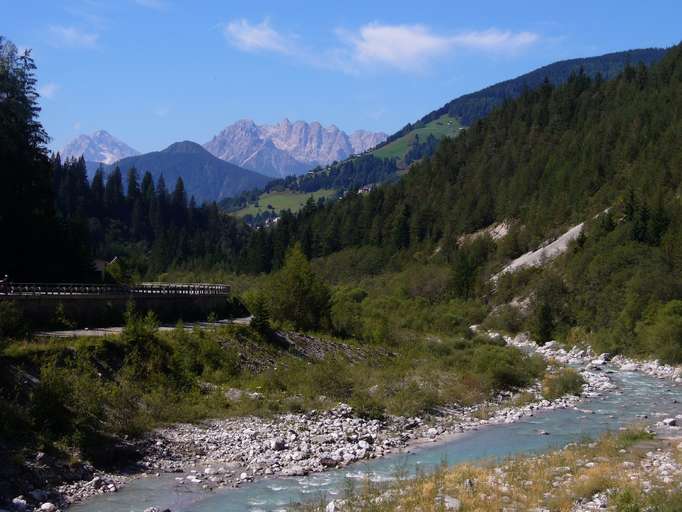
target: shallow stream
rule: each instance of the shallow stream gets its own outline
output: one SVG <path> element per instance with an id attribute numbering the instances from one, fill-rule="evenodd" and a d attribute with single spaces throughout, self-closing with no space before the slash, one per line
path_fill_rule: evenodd
<path id="1" fill-rule="evenodd" d="M 570 442 L 590 438 L 632 423 L 645 421 L 652 424 L 666 417 L 682 414 L 682 385 L 636 373 L 618 371 L 610 375 L 618 388 L 600 397 L 579 402 L 579 410 L 571 409 L 548 410 L 514 423 L 483 427 L 479 430 L 456 436 L 450 440 L 411 448 L 409 453 L 393 454 L 386 457 L 352 465 L 345 468 L 301 477 L 283 477 L 261 480 L 233 489 L 225 489 L 210 493 L 192 488 L 187 484 L 178 487 L 173 475 L 135 479 L 117 493 L 103 495 L 71 508 L 71 512 L 140 512 L 151 506 L 169 508 L 174 512 L 246 512 L 286 510 L 292 503 L 313 499 L 324 493 L 330 499 L 342 495 L 347 479 L 390 479 L 399 472 L 429 471 L 444 461 L 450 464 L 492 458 L 502 458 L 513 454 L 537 452 L 563 446 Z M 550 435 L 540 435 L 541 430 Z"/>

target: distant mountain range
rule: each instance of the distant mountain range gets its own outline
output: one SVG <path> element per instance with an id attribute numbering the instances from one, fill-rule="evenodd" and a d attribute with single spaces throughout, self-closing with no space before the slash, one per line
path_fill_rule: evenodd
<path id="1" fill-rule="evenodd" d="M 182 177 L 188 196 L 194 196 L 199 204 L 204 201 L 216 201 L 239 194 L 244 191 L 264 186 L 271 178 L 237 166 L 213 156 L 200 145 L 190 141 L 181 141 L 173 144 L 163 150 L 124 158 L 103 168 L 108 172 L 118 166 L 124 175 L 133 166 L 141 173 L 149 171 L 157 179 L 162 174 L 168 188 L 172 190 L 178 178 Z"/>
<path id="2" fill-rule="evenodd" d="M 61 159 L 72 158 L 80 158 L 82 155 L 87 162 L 98 163 L 111 164 L 118 160 L 131 156 L 139 155 L 141 153 L 104 130 L 99 130 L 90 135 L 81 135 L 70 142 L 60 150 Z"/>
<path id="3" fill-rule="evenodd" d="M 292 123 L 286 119 L 274 125 L 256 125 L 252 120 L 241 120 L 228 127 L 202 147 L 195 143 L 187 141 L 174 144 L 164 150 L 142 154 L 104 130 L 100 130 L 90 135 L 81 135 L 66 145 L 60 152 L 62 159 L 84 157 L 90 178 L 101 164 L 106 171 L 118 165 L 124 173 L 133 165 L 142 173 L 149 170 L 155 176 L 163 174 L 169 186 L 181 175 L 189 194 L 193 194 L 197 200 L 219 200 L 264 185 L 272 178 L 302 174 L 315 167 L 344 159 L 355 153 L 362 153 L 386 139 L 386 134 L 358 130 L 349 135 L 335 126 L 324 127 L 318 122 L 307 123 L 302 121 Z"/>
<path id="4" fill-rule="evenodd" d="M 277 178 L 292 175 L 301 174 L 315 167 L 342 160 L 353 154 L 361 153 L 386 140 L 387 134 L 358 130 L 349 135 L 334 125 L 324 127 L 318 122 L 309 123 L 302 121 L 291 122 L 287 119 L 273 125 L 257 125 L 251 120 L 245 119 L 228 126 L 203 146 L 217 157 L 248 169 Z"/>

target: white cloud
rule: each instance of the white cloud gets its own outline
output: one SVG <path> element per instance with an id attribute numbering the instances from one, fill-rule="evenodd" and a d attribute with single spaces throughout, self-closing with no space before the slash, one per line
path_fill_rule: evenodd
<path id="1" fill-rule="evenodd" d="M 483 31 L 472 31 L 459 34 L 452 37 L 453 44 L 460 47 L 478 49 L 499 52 L 515 52 L 536 43 L 540 38 L 538 34 L 530 32 L 520 32 L 516 33 L 509 31 L 502 31 L 495 29 L 491 29 Z"/>
<path id="2" fill-rule="evenodd" d="M 291 39 L 282 35 L 270 26 L 269 20 L 266 19 L 262 22 L 258 24 L 252 24 L 248 21 L 244 19 L 230 21 L 224 28 L 224 34 L 228 41 L 242 50 L 251 51 L 271 51 L 284 54 L 288 54 L 293 53 L 294 45 Z"/>
<path id="3" fill-rule="evenodd" d="M 517 32 L 492 28 L 480 31 L 468 31 L 446 34 L 439 34 L 422 24 L 396 24 L 368 23 L 353 31 L 336 29 L 340 44 L 325 48 L 311 49 L 298 44 L 295 36 L 286 36 L 272 28 L 268 19 L 255 25 L 244 19 L 230 21 L 224 26 L 224 36 L 235 46 L 246 51 L 268 51 L 289 55 L 309 65 L 351 73 L 357 73 L 369 67 L 381 67 L 397 69 L 405 72 L 420 71 L 428 67 L 433 60 L 465 50 L 485 52 L 491 54 L 513 54 L 530 46 L 540 39 L 540 35 L 530 32 Z"/>
<path id="4" fill-rule="evenodd" d="M 38 88 L 38 92 L 41 97 L 49 99 L 53 98 L 60 88 L 58 84 L 50 82 L 43 85 Z"/>
<path id="5" fill-rule="evenodd" d="M 83 31 L 77 28 L 71 26 L 51 25 L 49 29 L 50 40 L 53 45 L 57 47 L 77 47 L 90 48 L 96 46 L 99 35 L 100 34 Z"/>
<path id="6" fill-rule="evenodd" d="M 472 31 L 449 35 L 440 35 L 423 25 L 388 25 L 372 23 L 362 26 L 357 32 L 337 31 L 340 38 L 350 49 L 350 59 L 358 65 L 368 65 L 377 64 L 395 68 L 405 71 L 419 70 L 425 67 L 433 60 L 461 49 L 472 49 L 498 53 L 507 53 L 517 51 L 534 43 L 540 38 L 537 34 L 526 32 L 517 33 L 492 29 L 481 31 Z"/>

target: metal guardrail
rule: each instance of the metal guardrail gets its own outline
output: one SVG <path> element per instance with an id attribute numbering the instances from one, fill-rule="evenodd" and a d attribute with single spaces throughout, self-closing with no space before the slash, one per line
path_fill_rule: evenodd
<path id="1" fill-rule="evenodd" d="M 0 282 L 0 296 L 81 296 L 86 295 L 101 296 L 105 295 L 116 296 L 218 296 L 230 295 L 230 285 L 220 284 L 192 283 L 191 284 L 143 283 L 132 285 L 116 285 L 77 283 L 26 283 Z"/>

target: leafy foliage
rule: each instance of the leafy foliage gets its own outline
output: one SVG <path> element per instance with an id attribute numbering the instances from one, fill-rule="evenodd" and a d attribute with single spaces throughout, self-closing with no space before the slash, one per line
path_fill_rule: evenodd
<path id="1" fill-rule="evenodd" d="M 273 319 L 282 322 L 291 322 L 295 329 L 303 330 L 318 329 L 329 325 L 330 291 L 312 270 L 310 264 L 299 245 L 295 245 L 288 251 L 282 268 L 271 277 L 268 289 L 269 308 L 272 314 Z"/>

